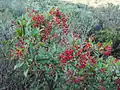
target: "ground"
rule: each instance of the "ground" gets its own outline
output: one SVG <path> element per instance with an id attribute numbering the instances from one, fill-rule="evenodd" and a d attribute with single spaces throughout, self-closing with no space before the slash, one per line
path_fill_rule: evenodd
<path id="1" fill-rule="evenodd" d="M 120 4 L 120 0 L 62 0 L 64 1 L 68 1 L 74 3 L 80 3 L 90 5 L 88 6 L 98 7 L 102 5 L 104 5 L 108 3 L 116 4 L 114 5 Z"/>

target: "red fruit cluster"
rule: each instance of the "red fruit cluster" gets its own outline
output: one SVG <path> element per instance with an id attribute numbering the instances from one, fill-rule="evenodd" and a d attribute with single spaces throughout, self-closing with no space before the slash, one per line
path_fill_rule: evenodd
<path id="1" fill-rule="evenodd" d="M 106 90 L 104 86 L 100 86 L 100 90 Z"/>
<path id="2" fill-rule="evenodd" d="M 89 62 L 91 66 L 92 66 L 97 63 L 94 57 L 92 56 L 91 55 L 91 51 L 90 53 L 91 49 L 90 51 L 91 47 L 91 44 L 87 43 L 82 47 L 84 48 L 81 48 L 77 46 L 75 46 L 76 50 L 77 50 L 76 54 L 75 54 L 79 62 L 76 66 L 79 68 L 85 68 L 88 62 Z"/>
<path id="3" fill-rule="evenodd" d="M 78 83 L 82 80 L 83 80 L 84 77 L 78 76 L 79 77 L 75 77 L 72 81 L 72 82 L 77 83 Z"/>
<path id="4" fill-rule="evenodd" d="M 116 80 L 115 84 L 119 84 L 120 86 L 120 78 Z"/>
<path id="5" fill-rule="evenodd" d="M 70 79 L 74 72 L 73 71 L 68 69 L 65 73 L 67 78 L 69 78 Z"/>
<path id="6" fill-rule="evenodd" d="M 67 25 L 67 20 L 68 20 L 66 16 L 61 12 L 60 11 L 57 7 L 56 11 L 54 8 L 50 10 L 52 11 L 48 12 L 53 16 L 52 22 L 57 25 L 58 25 L 59 28 L 63 28 L 63 32 L 64 34 L 68 34 L 69 30 L 69 25 Z"/>
<path id="7" fill-rule="evenodd" d="M 92 66 L 97 63 L 95 58 L 92 56 L 91 55 L 90 51 L 91 45 L 88 43 L 86 43 L 84 47 L 81 48 L 78 44 L 78 46 L 75 46 L 75 50 L 72 49 L 68 50 L 68 49 L 63 52 L 63 53 L 59 55 L 59 57 L 62 63 L 66 63 L 67 61 L 74 62 L 74 60 L 77 60 L 78 62 L 76 65 L 76 67 L 81 68 L 85 68 L 88 62 L 89 64 L 90 62 L 91 67 Z"/>
<path id="8" fill-rule="evenodd" d="M 72 63 L 70 64 L 79 69 L 85 68 L 88 63 L 92 66 L 95 66 L 93 65 L 97 64 L 96 58 L 93 56 L 91 54 L 92 45 L 89 43 L 84 43 L 86 44 L 79 46 L 81 45 L 77 45 L 72 48 L 74 49 L 69 48 L 71 49 L 66 49 L 63 53 L 59 55 L 59 57 L 61 61 L 62 67 L 64 67 L 64 65 L 68 64 Z M 65 71 L 66 75 L 66 77 L 68 80 L 68 82 L 78 83 L 82 81 L 84 78 L 83 76 L 79 76 L 77 73 L 70 70 L 66 70 L 68 71 Z M 100 71 L 103 72 L 104 72 L 104 68 L 101 68 Z M 77 65 L 75 62 L 73 65 L 73 61 L 74 62 L 77 61 Z"/>
<path id="9" fill-rule="evenodd" d="M 106 69 L 102 68 L 99 70 L 103 73 L 106 71 L 104 70 Z"/>
<path id="10" fill-rule="evenodd" d="M 72 37 L 74 40 L 78 40 L 80 37 L 80 33 L 72 33 Z"/>
<path id="11" fill-rule="evenodd" d="M 120 60 L 116 59 L 113 61 L 114 64 L 120 61 Z"/>
<path id="12" fill-rule="evenodd" d="M 46 41 L 49 37 L 50 39 L 50 31 L 51 33 L 53 23 L 52 22 L 48 22 L 45 28 L 44 27 L 44 31 L 41 32 L 42 36 L 41 39 L 42 37 L 42 41 Z"/>
<path id="13" fill-rule="evenodd" d="M 39 12 L 34 10 L 30 11 L 32 10 L 27 10 L 27 12 L 29 12 L 28 16 L 32 18 L 32 23 L 33 21 L 32 27 L 35 28 L 39 28 L 41 30 L 42 29 L 42 31 L 41 31 L 40 32 L 42 36 L 41 37 L 42 41 L 46 41 L 47 40 L 49 35 L 52 28 L 52 24 L 54 24 L 50 21 L 46 21 L 43 15 L 39 13 L 37 13 Z"/>
<path id="14" fill-rule="evenodd" d="M 120 90 L 120 78 L 118 78 L 115 82 L 115 83 L 117 86 L 117 90 Z"/>
<path id="15" fill-rule="evenodd" d="M 22 50 L 16 49 L 15 52 L 12 48 L 10 51 L 10 54 L 11 58 L 14 54 L 17 58 L 18 57 L 22 56 L 23 53 Z"/>
<path id="16" fill-rule="evenodd" d="M 38 14 L 38 11 L 37 11 L 33 9 L 27 8 L 25 12 L 26 14 L 28 11 L 28 17 L 32 17 L 37 14 Z"/>
<path id="17" fill-rule="evenodd" d="M 16 55 L 14 56 L 19 57 L 23 55 L 23 51 L 25 47 L 24 45 L 27 43 L 22 40 L 18 40 L 20 41 L 14 46 L 16 46 L 14 51 L 13 49 L 10 50 L 11 56 Z"/>
<path id="18" fill-rule="evenodd" d="M 90 52 L 89 51 L 85 52 L 80 49 L 81 50 L 78 50 L 77 54 L 76 52 L 76 57 L 78 57 L 78 61 L 80 62 L 76 65 L 78 68 L 85 68 L 88 62 L 89 64 L 90 62 L 91 67 L 92 66 L 97 63 L 94 57 L 90 55 Z M 82 52 L 81 53 L 81 51 L 82 51 Z"/>
<path id="19" fill-rule="evenodd" d="M 35 28 L 39 27 L 42 23 L 43 25 L 44 20 L 44 16 L 40 14 L 36 15 L 35 14 L 32 18 L 32 20 L 34 23 L 32 26 Z"/>
<path id="20" fill-rule="evenodd" d="M 69 83 L 71 82 L 78 83 L 82 80 L 83 80 L 84 77 L 75 75 L 75 73 L 71 70 L 67 70 L 66 75 L 67 78 Z"/>
<path id="21" fill-rule="evenodd" d="M 56 11 L 54 7 L 50 10 L 50 14 L 56 16 L 56 17 L 60 17 L 61 13 L 57 7 Z"/>
<path id="22" fill-rule="evenodd" d="M 73 54 L 74 50 L 72 49 L 68 50 L 70 49 L 66 49 L 63 53 L 59 55 L 59 59 L 60 58 L 62 63 L 66 63 L 66 61 L 68 61 L 72 59 L 73 59 Z"/>
<path id="23" fill-rule="evenodd" d="M 87 50 L 91 48 L 92 47 L 90 43 L 86 43 L 84 47 L 84 50 Z"/>
<path id="24" fill-rule="evenodd" d="M 32 18 L 32 23 L 33 21 L 32 27 L 35 28 L 39 28 L 43 30 L 41 31 L 40 32 L 42 36 L 42 41 L 45 41 L 55 34 L 55 33 L 51 35 L 50 35 L 52 30 L 55 25 L 56 28 L 56 25 L 59 29 L 63 29 L 61 32 L 65 33 L 63 34 L 68 34 L 69 30 L 69 25 L 67 25 L 67 17 L 61 12 L 60 11 L 57 7 L 57 9 L 53 8 L 52 8 L 49 13 L 48 15 L 49 15 L 51 20 L 45 19 L 43 15 L 34 10 L 30 11 L 31 10 L 26 10 L 29 12 L 28 16 Z"/>
<path id="25" fill-rule="evenodd" d="M 68 39 L 64 37 L 63 36 L 59 42 L 60 45 L 62 46 L 66 45 L 64 46 L 68 45 Z"/>
<path id="26" fill-rule="evenodd" d="M 17 57 L 18 57 L 22 56 L 23 52 L 22 54 L 22 50 L 16 50 L 16 53 L 15 53 Z"/>
<path id="27" fill-rule="evenodd" d="M 18 40 L 20 41 L 16 44 L 16 48 L 18 48 L 19 47 L 24 49 L 25 47 L 23 46 L 27 43 L 22 40 Z"/>
<path id="28" fill-rule="evenodd" d="M 111 46 L 108 46 L 108 44 L 105 48 L 105 52 L 103 54 L 106 56 L 110 56 L 111 54 L 111 50 L 112 50 Z"/>

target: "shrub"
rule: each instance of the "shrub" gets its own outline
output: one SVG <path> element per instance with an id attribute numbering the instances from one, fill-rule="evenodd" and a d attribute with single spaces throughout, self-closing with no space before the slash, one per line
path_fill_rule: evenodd
<path id="1" fill-rule="evenodd" d="M 120 14 L 119 9 L 119 5 L 107 4 L 107 5 L 94 9 L 95 15 L 97 18 L 103 22 L 103 25 L 104 29 L 108 29 L 106 28 L 110 29 L 114 28 L 119 27 L 120 23 L 119 22 L 120 18 L 119 17 Z"/>
<path id="2" fill-rule="evenodd" d="M 113 48 L 112 53 L 114 57 L 119 58 L 120 57 L 119 52 L 120 48 L 119 47 L 120 41 L 119 43 L 120 39 L 119 37 L 120 35 L 120 31 L 117 29 L 104 29 L 106 30 L 101 30 L 98 32 L 96 32 L 96 35 L 99 41 L 103 42 L 107 42 L 111 41 L 112 47 Z"/>
<path id="3" fill-rule="evenodd" d="M 53 8 L 48 12 L 42 12 L 42 13 L 35 10 L 29 10 L 21 17 L 17 19 L 16 24 L 17 26 L 15 36 L 13 40 L 13 46 L 11 49 L 11 54 L 10 52 L 11 59 L 16 60 L 16 64 L 13 69 L 21 69 L 23 72 L 25 77 L 27 77 L 33 73 L 35 73 L 38 77 L 36 78 L 40 78 L 40 81 L 36 81 L 30 88 L 35 89 L 47 89 L 45 90 L 63 89 L 67 90 L 68 89 L 82 89 L 80 90 L 92 88 L 93 89 L 97 89 L 104 88 L 109 89 L 111 88 L 115 90 L 116 86 L 114 82 L 119 79 L 119 72 L 118 74 L 119 66 L 118 68 L 119 63 L 120 62 L 111 56 L 111 51 L 112 49 L 108 44 L 104 43 L 99 43 L 95 44 L 94 41 L 95 38 L 91 36 L 87 41 L 82 41 L 82 40 L 79 33 L 77 34 L 70 31 L 69 26 L 70 25 L 67 21 L 68 19 L 65 14 L 64 14 L 58 9 Z"/>

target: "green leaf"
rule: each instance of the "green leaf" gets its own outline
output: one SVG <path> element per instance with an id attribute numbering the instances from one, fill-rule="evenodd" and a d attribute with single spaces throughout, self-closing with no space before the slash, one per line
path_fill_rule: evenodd
<path id="1" fill-rule="evenodd" d="M 23 62 L 21 63 L 19 63 L 14 66 L 14 70 L 17 68 L 19 68 L 25 63 Z"/>
<path id="2" fill-rule="evenodd" d="M 39 55 L 37 55 L 41 58 L 47 58 L 45 56 L 45 52 L 43 48 L 39 48 L 39 52 L 38 50 Z"/>
<path id="3" fill-rule="evenodd" d="M 53 47 L 53 51 L 56 52 L 56 44 L 54 44 Z"/>
<path id="4" fill-rule="evenodd" d="M 37 62 L 43 64 L 50 64 L 50 60 L 47 58 L 40 58 L 42 59 L 37 59 Z"/>
<path id="5" fill-rule="evenodd" d="M 29 70 L 29 69 L 28 69 L 24 71 L 24 75 L 26 78 Z"/>
<path id="6" fill-rule="evenodd" d="M 102 64 L 103 63 L 99 62 L 98 63 L 99 68 L 102 68 Z"/>
<path id="7" fill-rule="evenodd" d="M 32 32 L 32 36 L 34 36 L 38 33 L 37 30 L 38 29 L 33 29 Z"/>
<path id="8" fill-rule="evenodd" d="M 46 45 L 42 42 L 39 42 L 40 47 L 41 46 L 42 46 Z"/>
<path id="9" fill-rule="evenodd" d="M 73 42 L 73 39 L 69 33 L 68 35 L 68 40 L 71 42 Z"/>
<path id="10" fill-rule="evenodd" d="M 58 73 L 56 71 L 55 82 L 56 82 L 58 78 Z"/>
<path id="11" fill-rule="evenodd" d="M 34 58 L 34 54 L 32 53 L 34 53 L 33 48 L 33 46 L 31 42 L 30 44 L 30 55 L 32 59 Z"/>
<path id="12" fill-rule="evenodd" d="M 93 48 L 94 44 L 92 41 L 93 40 L 90 40 L 90 44 L 91 44 Z"/>
<path id="13" fill-rule="evenodd" d="M 21 28 L 17 28 L 16 31 L 16 35 L 21 37 L 22 36 L 22 32 Z"/>
<path id="14" fill-rule="evenodd" d="M 30 26 L 32 24 L 31 19 L 32 18 L 30 18 L 27 23 L 26 26 Z"/>
<path id="15" fill-rule="evenodd" d="M 119 61 L 115 63 L 116 65 L 120 66 L 120 61 Z"/>
<path id="16" fill-rule="evenodd" d="M 33 60 L 34 59 L 29 59 L 27 60 L 32 62 Z"/>
<path id="17" fill-rule="evenodd" d="M 39 10 L 39 12 L 42 12 L 43 10 L 44 9 L 40 7 Z"/>
<path id="18" fill-rule="evenodd" d="M 21 24 L 21 26 L 25 26 L 25 20 L 22 19 Z"/>
<path id="19" fill-rule="evenodd" d="M 83 71 L 82 69 L 77 73 L 80 75 L 82 75 Z"/>

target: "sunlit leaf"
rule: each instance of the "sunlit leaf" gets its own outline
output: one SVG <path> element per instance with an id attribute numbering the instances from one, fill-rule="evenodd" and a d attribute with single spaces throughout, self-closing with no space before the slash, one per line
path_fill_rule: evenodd
<path id="1" fill-rule="evenodd" d="M 20 63 L 19 63 L 14 66 L 14 70 L 21 67 L 24 63 L 24 62 Z"/>
<path id="2" fill-rule="evenodd" d="M 29 69 L 28 69 L 24 71 L 24 75 L 26 78 L 29 70 Z"/>

